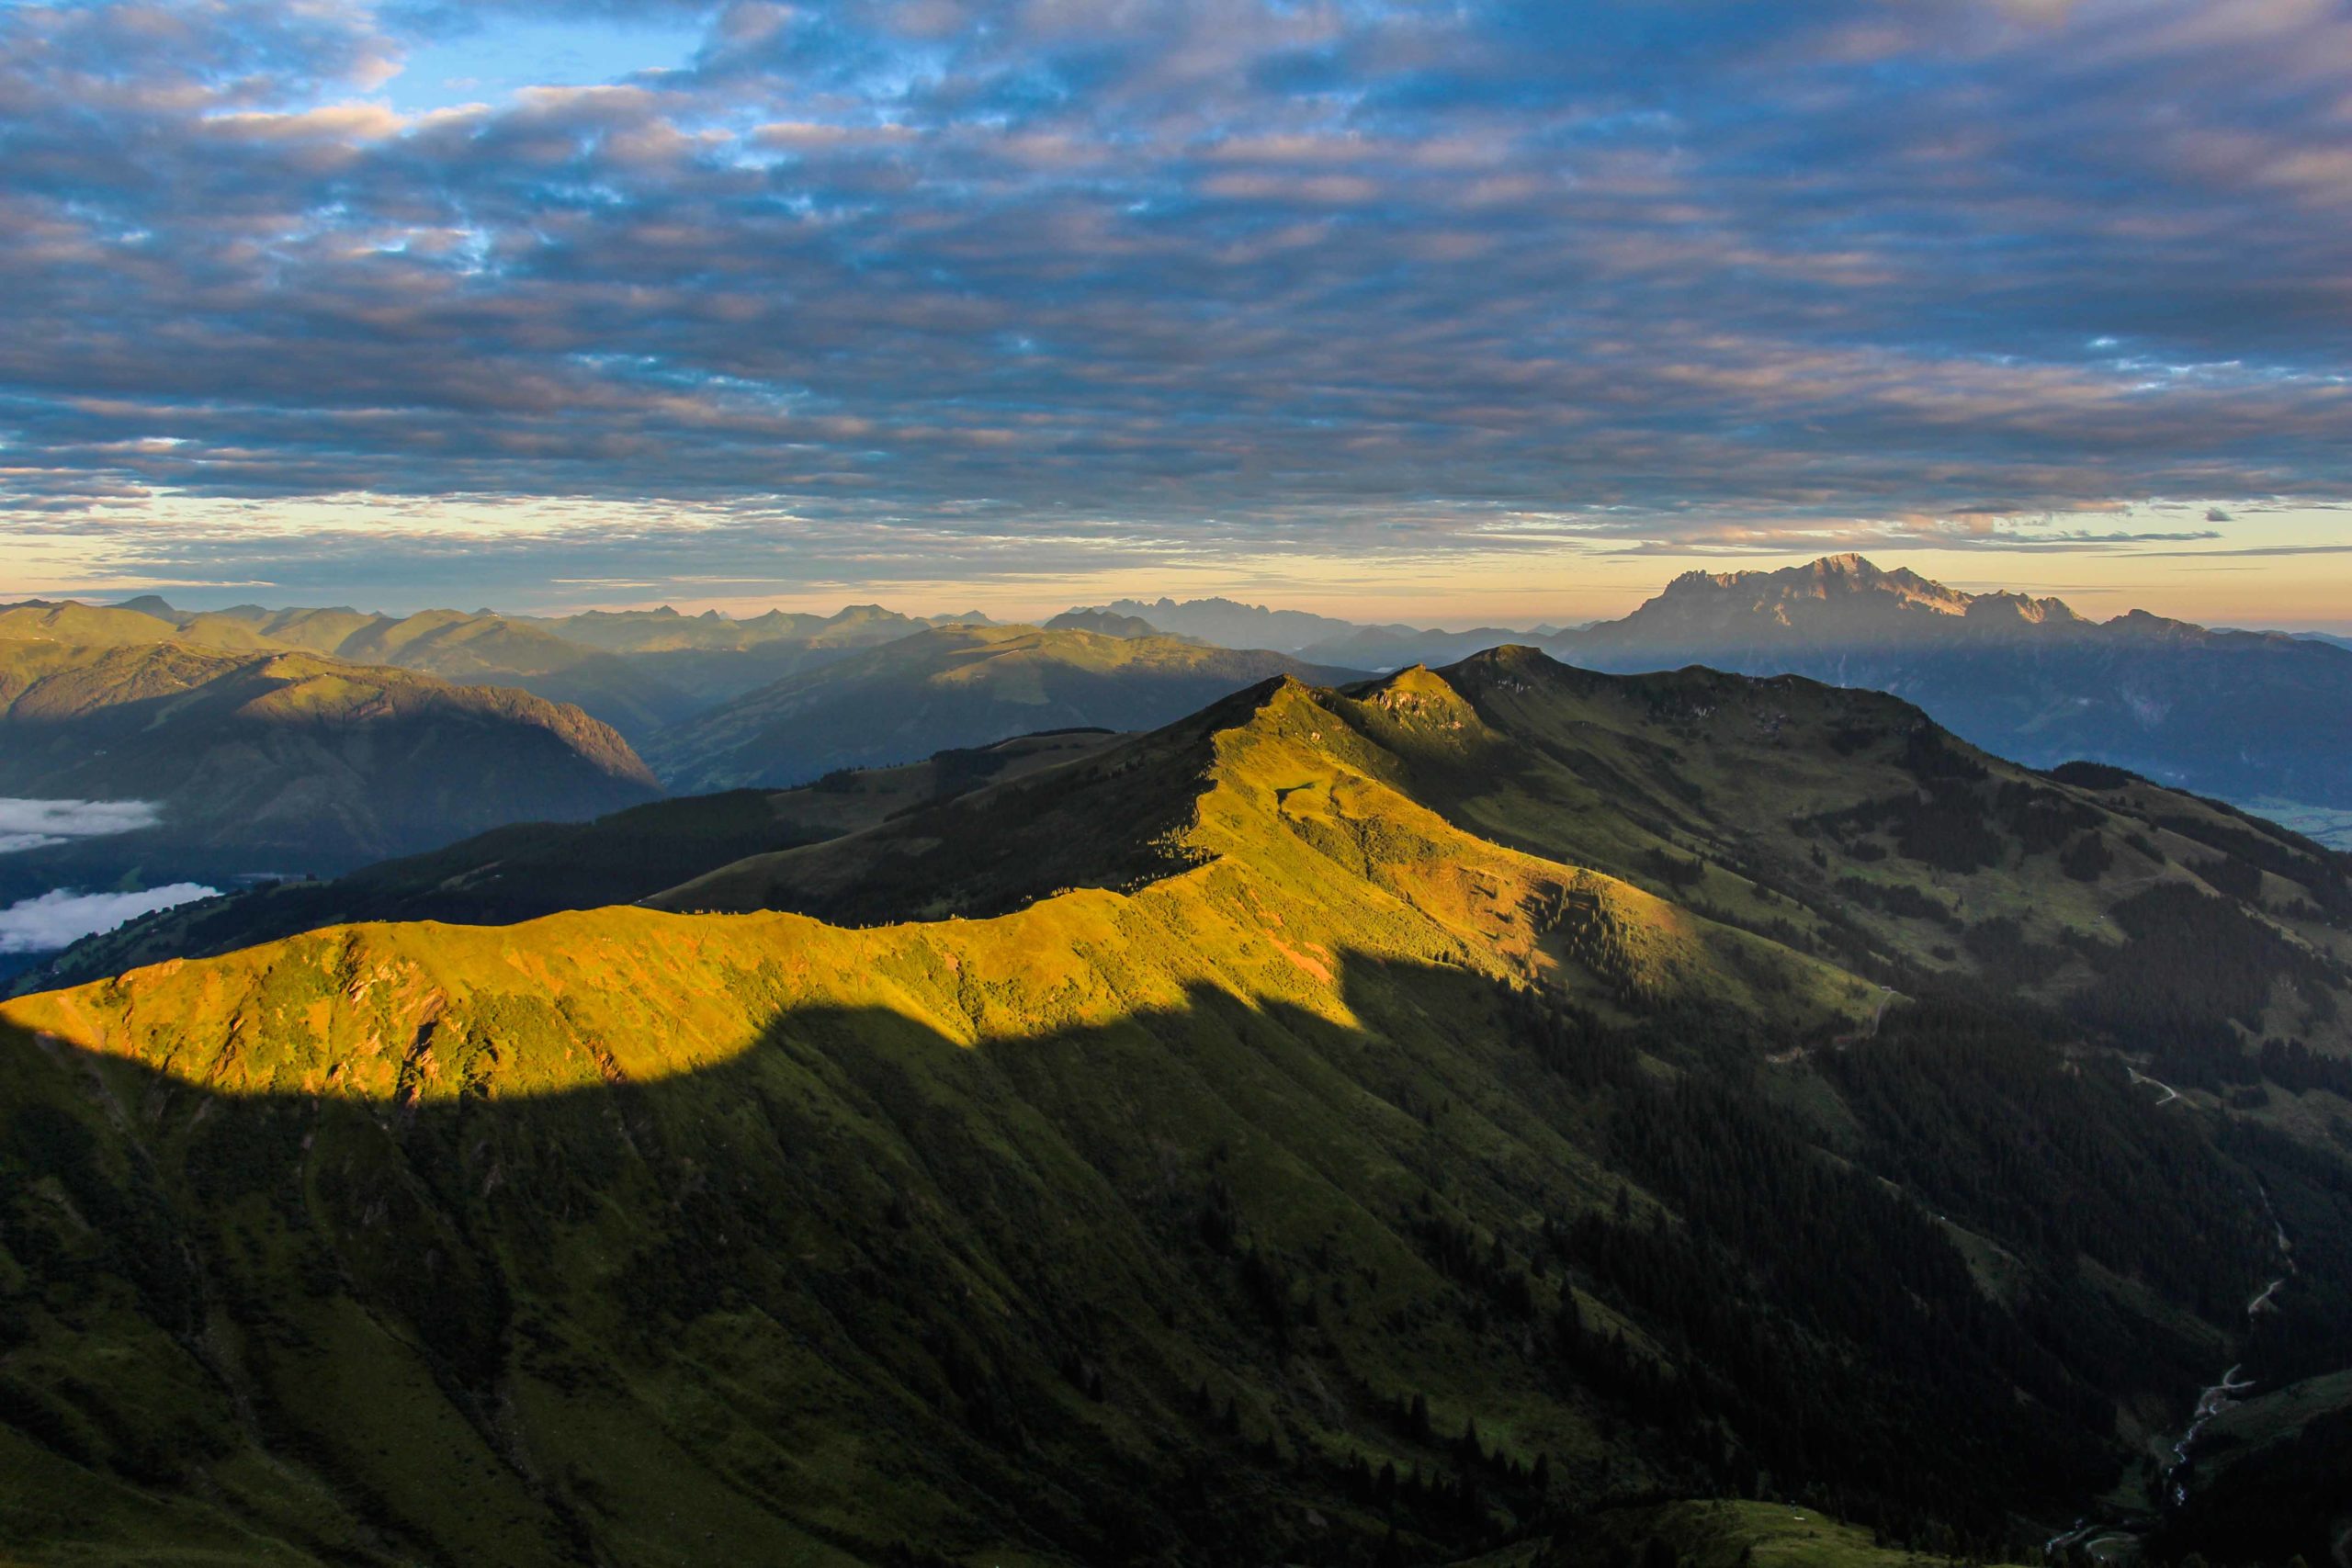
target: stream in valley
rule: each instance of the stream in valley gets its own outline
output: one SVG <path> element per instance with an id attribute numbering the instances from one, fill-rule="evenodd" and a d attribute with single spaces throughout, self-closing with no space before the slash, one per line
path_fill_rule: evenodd
<path id="1" fill-rule="evenodd" d="M 2194 1447 L 2210 1424 L 2256 1388 L 2256 1381 L 2240 1377 L 2244 1362 L 2235 1362 L 2222 1371 L 2217 1382 L 2201 1390 L 2192 1409 L 2189 1422 L 2170 1448 L 2171 1460 L 2159 1480 L 2159 1495 L 2176 1509 L 2187 1502 Z M 2102 1551 L 2135 1546 L 2149 1527 L 2148 1521 L 2120 1521 L 2086 1517 L 2044 1543 L 2044 1556 L 2055 1556 L 2079 1545 L 2094 1560 L 2103 1560 Z M 2259 1190 L 2263 1213 L 2269 1224 L 2283 1271 L 2247 1302 L 2245 1311 L 2249 1332 L 2257 1314 L 2275 1310 L 2274 1297 L 2298 1272 L 2292 1247 L 2265 1188 Z M 2159 1106 L 2182 1099 L 2176 1089 L 2129 1068 L 2132 1081 L 2165 1090 Z"/>

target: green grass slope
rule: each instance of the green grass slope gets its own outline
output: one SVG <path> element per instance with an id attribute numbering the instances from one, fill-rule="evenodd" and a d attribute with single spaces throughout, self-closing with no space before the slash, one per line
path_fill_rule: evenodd
<path id="1" fill-rule="evenodd" d="M 788 792 L 747 790 L 650 802 L 586 822 L 525 822 L 501 827 L 428 852 L 367 866 L 328 881 L 292 881 L 250 888 L 167 909 L 77 943 L 16 982 L 18 992 L 83 983 L 171 958 L 209 956 L 325 926 L 366 920 L 430 919 L 469 924 L 508 924 L 564 910 L 634 902 L 717 866 L 781 848 L 831 840 L 990 784 L 1013 779 L 1090 754 L 1118 739 L 1100 730 L 1027 737 L 890 769 L 844 773 Z"/>
<path id="2" fill-rule="evenodd" d="M 28 601 L 0 606 L 0 639 L 55 643 L 74 647 L 133 646 L 175 640 L 209 648 L 256 650 L 280 646 L 231 616 L 166 617 L 127 607 L 89 605 L 75 602 Z"/>
<path id="3" fill-rule="evenodd" d="M 1973 751 L 1894 698 L 1785 678 L 1761 682 L 1703 671 L 1620 678 L 1575 670 L 1529 649 L 1506 648 L 1436 673 L 1419 670 L 1309 697 L 1336 769 L 1283 785 L 1286 816 L 1302 833 L 1362 839 L 1348 804 L 1376 786 L 1425 806 L 1456 829 L 1546 859 L 1603 872 L 1662 899 L 1911 993 L 1988 986 L 2059 1008 L 2164 1057 L 2164 1065 L 2280 1037 L 2339 1054 L 2352 1045 L 2352 883 L 2345 858 L 2274 826 L 2109 769 L 2041 774 Z M 783 908 L 854 920 L 995 913 L 1068 885 L 1119 886 L 1148 873 L 1184 799 L 1153 797 L 1133 783 L 1202 771 L 1225 715 L 1214 711 L 1049 777 L 968 796 L 940 813 L 714 870 L 653 900 L 679 909 Z M 2181 944 L 2198 946 L 2199 973 L 2182 978 Z"/>
<path id="4" fill-rule="evenodd" d="M 120 1562 L 199 1550 L 247 1562 L 1349 1563 L 1538 1553 L 1611 1506 L 1665 1495 L 1797 1496 L 1894 1535 L 1988 1551 L 2114 1483 L 2130 1457 L 2120 1428 L 2192 1396 L 2272 1258 L 2258 1177 L 2298 1220 L 2312 1172 L 2176 1113 L 2018 1020 L 1906 1007 L 1871 1035 L 1874 984 L 1587 866 L 1478 836 L 1412 794 L 1351 699 L 1278 681 L 1163 734 L 904 817 L 942 830 L 976 802 L 1021 796 L 1073 850 L 1053 874 L 1094 878 L 994 917 L 849 927 L 795 914 L 596 909 L 507 927 L 352 925 L 0 1005 L 0 1554 Z M 1818 1046 L 1808 1105 L 1770 1058 L 1792 1042 Z M 1959 1238 L 2007 1260 L 1992 1289 Z M 1440 749 L 1472 727 L 1423 708 Z M 2335 1266 L 2306 1249 L 2312 1290 Z"/>
<path id="5" fill-rule="evenodd" d="M 1345 716 L 1392 760 L 1390 777 L 1476 831 L 1540 852 L 1603 868 L 1729 921 L 1886 977 L 1902 988 L 1982 985 L 2070 1005 L 2150 1044 L 2291 1035 L 2338 1052 L 2352 1048 L 2352 861 L 2272 823 L 2106 768 L 2037 773 L 1976 751 L 1895 698 L 1787 677 L 1759 681 L 1703 671 L 1616 678 L 1564 666 L 1532 649 L 1503 648 L 1435 675 L 1412 671 L 1361 692 Z M 2184 990 L 2157 932 L 2199 932 L 2206 974 Z"/>
<path id="6" fill-rule="evenodd" d="M 1238 652 L 1169 637 L 1119 637 L 1076 630 L 957 626 L 928 629 L 772 683 L 662 733 L 648 748 L 648 760 L 678 792 L 802 782 L 838 768 L 881 765 L 1043 729 L 1082 727 L 1140 730 L 1164 725 L 1272 673 L 1327 676 L 1278 654 Z"/>

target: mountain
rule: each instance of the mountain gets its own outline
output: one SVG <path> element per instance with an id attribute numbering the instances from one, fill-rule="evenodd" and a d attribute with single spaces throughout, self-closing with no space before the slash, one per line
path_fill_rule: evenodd
<path id="1" fill-rule="evenodd" d="M 858 650 L 885 644 L 936 626 L 989 625 L 988 617 L 978 613 L 933 617 L 910 616 L 873 604 L 849 606 L 830 615 L 776 611 L 736 620 L 713 611 L 687 617 L 668 607 L 644 612 L 590 612 L 545 623 L 558 636 L 622 656 L 634 669 L 686 694 L 698 712 L 791 675 L 819 669 Z"/>
<path id="2" fill-rule="evenodd" d="M 1545 645 L 1559 657 L 1597 669 L 1628 671 L 1698 664 L 1757 674 L 1786 672 L 1898 694 L 1985 750 L 2043 767 L 2077 757 L 2115 764 L 2185 788 L 2253 807 L 2352 807 L 2352 651 L 2280 634 L 2216 631 L 2134 611 L 2101 623 L 2082 617 L 2059 600 L 2004 592 L 1970 594 L 1849 555 L 1772 572 L 1686 573 L 1625 619 L 1561 635 Z"/>
<path id="3" fill-rule="evenodd" d="M 574 705 L 635 741 L 695 710 L 695 703 L 684 694 L 614 656 L 570 640 L 529 621 L 487 612 L 427 611 L 402 617 L 341 607 L 275 609 L 245 604 L 209 613 L 181 612 L 158 596 L 148 595 L 93 615 L 118 616 L 135 612 L 156 625 L 124 628 L 123 641 L 196 640 L 257 649 L 298 649 L 358 664 L 418 671 L 467 683 L 519 687 L 553 702 Z"/>
<path id="4" fill-rule="evenodd" d="M 697 705 L 687 694 L 616 657 L 570 639 L 530 621 L 484 612 L 427 611 L 402 617 L 338 609 L 270 611 L 244 607 L 219 614 L 243 620 L 274 644 L 296 647 L 352 662 L 419 671 L 469 683 L 519 687 L 548 700 L 578 706 L 636 742 L 695 710 Z"/>
<path id="5" fill-rule="evenodd" d="M 175 641 L 96 645 L 0 637 L 0 795 L 64 800 L 142 800 L 161 806 L 160 826 L 107 839 L 6 857 L 10 876 L 51 886 L 98 860 L 112 869 L 165 863 L 209 874 L 349 866 L 526 816 L 587 816 L 650 797 L 659 787 L 620 736 L 580 712 L 514 690 L 457 685 L 414 672 L 351 665 L 302 653 L 242 650 Z"/>
<path id="6" fill-rule="evenodd" d="M 832 770 L 894 763 L 949 747 L 985 745 L 1017 734 L 1063 728 L 1145 728 L 1162 724 L 1274 672 L 1325 675 L 1277 653 L 1228 650 L 1168 637 L 1132 638 L 1028 626 L 956 626 L 928 629 L 770 684 L 663 733 L 648 747 L 648 760 L 678 792 L 803 783 Z"/>
<path id="7" fill-rule="evenodd" d="M 2266 1552 L 2326 1552 L 2341 1493 L 2281 1491 L 2328 1450 L 2252 1432 L 2232 1463 L 2164 1473 L 2192 1406 L 2232 1364 L 2242 1392 L 2326 1401 L 2314 1377 L 2352 1361 L 2352 1170 L 2344 1153 L 2352 950 L 2345 862 L 2283 831 L 2108 767 L 2036 774 L 1979 753 L 1888 696 L 1699 671 L 1611 679 L 1514 649 L 1335 691 L 1272 679 L 1168 727 L 799 849 L 718 868 L 656 902 L 496 927 L 362 923 L 0 1005 L 0 1550 L 27 1557 L 369 1562 L 1248 1563 L 1890 1562 L 1897 1547 L 2019 1562 L 2077 1517 L 2188 1488 L 2151 1541 L 2170 1559 L 2256 1500 Z"/>
<path id="8" fill-rule="evenodd" d="M 1078 630 L 1105 636 L 1129 638 L 1150 637 L 1167 635 L 1140 617 L 1095 609 L 1073 609 L 1058 615 L 1043 624 L 1046 630 Z"/>
<path id="9" fill-rule="evenodd" d="M 651 802 L 587 822 L 527 821 L 501 827 L 434 851 L 361 868 L 328 881 L 299 880 L 250 887 L 165 909 L 77 942 L 14 983 L 18 991 L 80 983 L 166 959 L 212 955 L 330 925 L 363 921 L 430 919 L 471 924 L 508 924 L 566 910 L 634 902 L 742 858 L 846 835 L 902 813 L 1083 756 L 1118 739 L 1109 731 L 1085 730 L 1026 736 L 975 750 L 944 751 L 921 763 L 829 775 L 823 783 L 785 791 L 741 790 Z"/>
<path id="10" fill-rule="evenodd" d="M 254 651 L 279 647 L 233 616 L 157 615 L 127 606 L 98 606 L 77 602 L 27 600 L 0 606 L 0 639 L 51 642 L 86 647 L 130 646 L 175 640 L 208 648 Z M 170 611 L 160 599 L 150 596 L 141 603 Z"/>
<path id="11" fill-rule="evenodd" d="M 1453 663 L 1488 649 L 1532 641 L 1530 633 L 1498 627 L 1478 627 L 1458 632 L 1396 625 L 1362 626 L 1342 637 L 1321 640 L 1302 650 L 1301 657 L 1323 663 L 1387 671 L 1416 664 L 1437 666 Z"/>
<path id="12" fill-rule="evenodd" d="M 874 605 L 850 606 L 830 616 L 776 611 L 738 620 L 714 612 L 687 617 L 668 607 L 648 612 L 595 612 L 548 619 L 435 608 L 400 617 L 344 607 L 271 609 L 251 604 L 202 614 L 179 611 L 155 595 L 105 611 L 76 607 L 89 615 L 144 616 L 123 624 L 117 634 L 127 640 L 207 640 L 253 648 L 299 649 L 355 662 L 417 670 L 471 683 L 509 685 L 582 708 L 639 744 L 657 730 L 777 679 L 939 624 L 962 624 L 980 616 L 911 617 Z"/>
<path id="13" fill-rule="evenodd" d="M 805 642 L 828 638 L 842 643 L 890 640 L 936 624 L 989 624 L 978 613 L 934 619 L 907 615 L 876 604 L 850 605 L 830 615 L 771 610 L 756 616 L 729 617 L 713 609 L 689 617 L 666 605 L 650 611 L 594 611 L 548 620 L 546 625 L 560 635 L 597 649 L 625 654 L 741 650 L 774 642 Z"/>
<path id="14" fill-rule="evenodd" d="M 1126 598 L 1091 608 L 1102 615 L 1144 620 L 1164 633 L 1191 637 L 1229 649 L 1269 649 L 1293 652 L 1317 642 L 1346 636 L 1359 629 L 1354 623 L 1300 611 L 1275 610 L 1217 597 L 1177 602 L 1165 596 L 1150 604 Z"/>
<path id="15" fill-rule="evenodd" d="M 1162 631 L 1232 649 L 1272 649 L 1292 653 L 1308 662 L 1330 667 L 1386 671 L 1415 663 L 1447 664 L 1491 648 L 1531 640 L 1528 633 L 1487 626 L 1457 633 L 1397 624 L 1367 625 L 1297 611 L 1270 609 L 1221 598 L 1177 602 L 1164 596 L 1152 604 L 1123 599 L 1106 606 L 1069 611 L 1047 625 L 1098 629 L 1089 617 L 1122 624 L 1140 622 Z M 1142 635 L 1128 629 L 1113 635 Z"/>

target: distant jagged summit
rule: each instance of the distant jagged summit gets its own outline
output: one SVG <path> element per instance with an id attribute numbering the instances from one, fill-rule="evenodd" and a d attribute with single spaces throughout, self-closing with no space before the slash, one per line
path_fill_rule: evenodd
<path id="1" fill-rule="evenodd" d="M 1829 603 L 1871 598 L 1955 615 L 1967 614 L 1975 597 L 1923 577 L 1905 567 L 1883 570 L 1860 554 L 1848 553 L 1821 558 L 1807 564 L 1775 570 L 1714 573 L 1694 570 L 1681 574 L 1669 583 L 1660 601 L 1744 599 L 1761 604 L 1804 599 Z"/>
<path id="2" fill-rule="evenodd" d="M 2273 634 L 2215 630 L 2136 610 L 2100 622 L 2080 615 L 2062 600 L 2014 592 L 1971 593 L 1904 569 L 1885 570 L 1855 553 L 1774 570 L 1685 573 L 1626 617 L 1550 638 L 1543 646 L 1561 658 L 1596 669 L 1628 672 L 1699 664 L 1754 675 L 1797 673 L 1837 684 L 1886 690 L 1918 704 L 1975 745 L 2037 767 L 2088 758 L 2242 803 L 2352 804 L 2352 661 L 2342 649 Z"/>
<path id="3" fill-rule="evenodd" d="M 1946 586 L 1905 568 L 1883 569 L 1858 553 L 1845 553 L 1776 570 L 1716 573 L 1695 570 L 1679 575 L 1662 593 L 1623 620 L 1555 640 L 1554 647 L 1674 646 L 1697 658 L 1762 637 L 1783 642 L 1792 635 L 1821 641 L 1883 646 L 1887 641 L 2096 626 L 2062 600 L 2009 591 L 1975 593 Z"/>

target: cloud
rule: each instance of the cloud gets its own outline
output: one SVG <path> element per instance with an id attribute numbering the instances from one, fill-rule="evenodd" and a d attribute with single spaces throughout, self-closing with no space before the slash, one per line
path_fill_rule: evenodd
<path id="1" fill-rule="evenodd" d="M 53 800 L 0 797 L 0 853 L 43 848 L 78 838 L 112 835 L 155 827 L 160 820 L 160 808 L 153 803 L 134 800 L 112 801 Z"/>
<path id="2" fill-rule="evenodd" d="M 112 930 L 136 918 L 197 899 L 217 896 L 218 889 L 192 883 L 176 883 L 138 892 L 85 894 L 62 888 L 0 908 L 0 953 L 24 953 L 61 949 L 85 936 Z"/>
<path id="3" fill-rule="evenodd" d="M 465 510 L 555 497 L 582 509 L 553 540 L 564 576 L 602 576 L 635 548 L 751 577 L 884 578 L 898 558 L 975 574 L 1102 554 L 1438 549 L 1475 540 L 1498 508 L 1602 518 L 1608 540 L 1666 548 L 1725 529 L 2090 509 L 2151 494 L 2324 500 L 2352 493 L 2352 313 L 2344 309 L 2352 20 L 2338 8 L 2186 1 L 1801 6 L 1215 1 L 1103 7 L 1039 0 L 722 6 L 682 66 L 397 112 L 376 95 L 390 66 L 451 41 L 493 54 L 502 28 L 704 26 L 694 6 L 101 4 L 0 8 L 0 288 L 36 333 L 0 331 L 0 520 L 113 541 L 126 571 L 282 580 L 350 559 L 346 541 L 269 525 L 279 503 L 333 502 L 363 541 L 403 502 Z M 429 566 L 466 587 L 467 537 L 501 570 L 504 542 L 454 523 Z"/>

